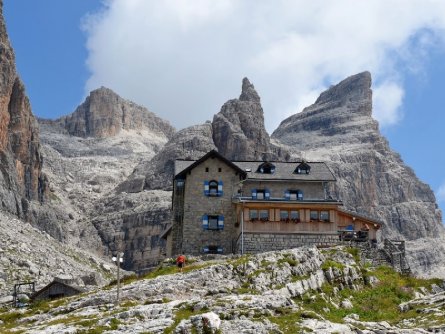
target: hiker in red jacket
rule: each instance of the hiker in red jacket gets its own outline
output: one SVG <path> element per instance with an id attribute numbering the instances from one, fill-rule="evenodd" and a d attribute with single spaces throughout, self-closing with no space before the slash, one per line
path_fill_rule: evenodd
<path id="1" fill-rule="evenodd" d="M 185 266 L 186 258 L 184 255 L 179 255 L 176 260 L 176 263 L 180 272 L 183 272 L 183 267 Z"/>

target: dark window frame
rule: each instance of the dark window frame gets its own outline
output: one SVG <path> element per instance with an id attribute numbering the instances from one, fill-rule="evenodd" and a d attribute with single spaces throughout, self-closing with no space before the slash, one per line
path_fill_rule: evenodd
<path id="1" fill-rule="evenodd" d="M 218 187 L 218 181 L 214 180 L 210 180 L 209 183 L 209 196 L 211 197 L 215 197 L 219 196 Z"/>
<path id="2" fill-rule="evenodd" d="M 259 210 L 255 209 L 249 209 L 249 221 L 254 221 L 259 220 Z M 252 217 L 252 213 L 255 212 L 255 217 Z"/>
<path id="3" fill-rule="evenodd" d="M 310 213 L 310 220 L 313 221 L 318 221 L 319 219 L 319 211 L 315 210 L 311 210 Z M 315 215 L 316 213 L 316 217 Z"/>
<path id="4" fill-rule="evenodd" d="M 326 222 L 330 222 L 330 212 L 327 210 L 321 210 L 319 214 L 319 219 L 322 221 Z"/>

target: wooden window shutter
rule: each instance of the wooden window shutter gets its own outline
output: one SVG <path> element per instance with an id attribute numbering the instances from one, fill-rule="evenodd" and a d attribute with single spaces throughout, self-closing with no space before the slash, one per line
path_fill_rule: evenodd
<path id="1" fill-rule="evenodd" d="M 219 215 L 218 218 L 218 228 L 219 230 L 223 230 L 224 228 L 224 217 L 223 215 Z"/>
<path id="2" fill-rule="evenodd" d="M 218 183 L 218 196 L 223 196 L 223 182 L 221 179 Z"/>
<path id="3" fill-rule="evenodd" d="M 209 181 L 204 181 L 204 194 L 205 196 L 209 196 Z"/>
<path id="4" fill-rule="evenodd" d="M 291 191 L 287 190 L 285 192 L 285 198 L 286 200 L 290 200 L 290 192 Z"/>
<path id="5" fill-rule="evenodd" d="M 202 218 L 202 225 L 203 229 L 208 230 L 209 226 L 208 219 L 208 215 L 203 215 Z"/>

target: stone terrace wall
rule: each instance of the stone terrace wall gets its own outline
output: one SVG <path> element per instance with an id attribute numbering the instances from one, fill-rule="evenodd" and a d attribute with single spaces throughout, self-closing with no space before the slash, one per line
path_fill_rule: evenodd
<path id="1" fill-rule="evenodd" d="M 304 246 L 331 246 L 339 244 L 339 238 L 337 233 L 324 233 L 326 234 L 316 233 L 280 234 L 264 233 L 244 233 L 244 253 L 256 253 L 294 248 Z M 239 254 L 241 251 L 241 237 L 237 239 L 236 250 Z"/>

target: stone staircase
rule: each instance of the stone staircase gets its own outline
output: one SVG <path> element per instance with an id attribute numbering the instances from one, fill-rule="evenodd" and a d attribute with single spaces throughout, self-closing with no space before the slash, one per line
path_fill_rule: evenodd
<path id="1" fill-rule="evenodd" d="M 367 262 L 374 266 L 387 265 L 393 267 L 395 270 L 404 275 L 411 275 L 411 270 L 405 256 L 405 241 L 384 239 L 383 246 L 379 248 L 376 244 L 369 241 L 357 243 L 354 246 L 360 250 L 361 255 L 361 259 L 363 263 Z"/>

